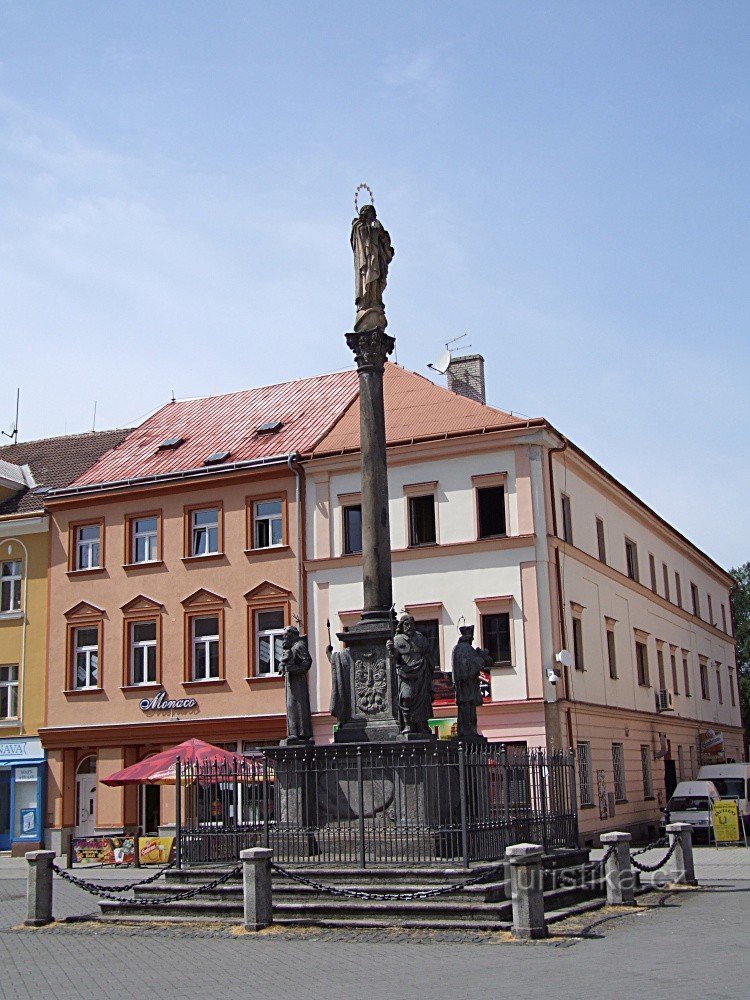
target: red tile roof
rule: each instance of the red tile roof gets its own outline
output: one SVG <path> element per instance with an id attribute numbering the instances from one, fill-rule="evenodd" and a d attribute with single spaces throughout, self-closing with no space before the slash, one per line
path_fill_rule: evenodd
<path id="1" fill-rule="evenodd" d="M 18 465 L 29 465 L 37 487 L 21 490 L 0 503 L 0 514 L 18 514 L 42 511 L 44 504 L 45 492 L 40 493 L 39 489 L 66 487 L 99 459 L 101 455 L 117 445 L 130 433 L 130 429 L 116 429 L 42 439 L 0 447 L 0 459 Z"/>
<path id="2" fill-rule="evenodd" d="M 476 402 L 436 385 L 422 376 L 388 362 L 385 369 L 384 388 L 386 419 L 386 436 L 388 445 L 494 430 L 526 422 L 503 411 Z M 359 450 L 360 443 L 359 420 L 359 405 L 357 400 L 313 450 L 316 456 Z"/>
<path id="3" fill-rule="evenodd" d="M 357 371 L 349 370 L 235 393 L 168 403 L 136 429 L 117 447 L 105 455 L 72 484 L 77 487 L 202 469 L 207 457 L 219 452 L 229 452 L 222 465 L 296 453 L 308 454 L 356 397 L 358 386 Z M 159 445 L 168 438 L 184 437 L 184 443 L 175 448 L 159 450 Z M 272 421 L 281 421 L 281 429 L 270 433 L 258 433 L 258 426 Z"/>

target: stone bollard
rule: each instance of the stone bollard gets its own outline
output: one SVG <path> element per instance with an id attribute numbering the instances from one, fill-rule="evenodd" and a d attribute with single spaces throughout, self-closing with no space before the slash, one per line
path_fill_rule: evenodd
<path id="1" fill-rule="evenodd" d="M 28 915 L 24 923 L 28 926 L 43 926 L 53 921 L 53 874 L 52 865 L 56 852 L 47 850 L 37 850 L 24 854 L 28 864 L 27 879 L 27 893 Z"/>
<path id="2" fill-rule="evenodd" d="M 240 851 L 240 859 L 243 865 L 244 929 L 256 931 L 268 926 L 272 923 L 272 892 L 270 860 L 274 851 L 268 848 L 251 848 Z"/>
<path id="3" fill-rule="evenodd" d="M 606 863 L 605 873 L 607 893 L 607 904 L 611 906 L 634 905 L 635 901 L 634 889 L 635 885 L 635 879 L 631 864 L 630 850 L 631 834 L 626 832 L 611 832 L 600 835 L 600 842 L 608 848 L 614 847 Z"/>
<path id="4" fill-rule="evenodd" d="M 509 860 L 513 923 L 513 937 L 528 939 L 542 938 L 547 936 L 547 928 L 544 911 L 542 860 L 543 850 L 540 845 L 522 843 L 509 846 L 506 850 L 506 856 Z"/>
<path id="5" fill-rule="evenodd" d="M 698 885 L 695 875 L 692 840 L 692 826 L 688 823 L 678 822 L 666 825 L 666 831 L 669 836 L 670 847 L 676 842 L 676 846 L 672 858 L 672 874 L 673 882 L 677 884 Z"/>

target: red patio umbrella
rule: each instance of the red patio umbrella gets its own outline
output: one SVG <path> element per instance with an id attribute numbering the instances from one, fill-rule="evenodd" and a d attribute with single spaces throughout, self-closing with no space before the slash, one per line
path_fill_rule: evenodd
<path id="1" fill-rule="evenodd" d="M 147 758 L 140 762 L 114 773 L 102 781 L 105 785 L 112 786 L 149 783 L 154 784 L 174 784 L 177 757 L 182 765 L 216 765 L 220 767 L 224 764 L 228 769 L 234 767 L 235 763 L 244 760 L 240 755 L 217 747 L 198 739 L 193 738 Z"/>

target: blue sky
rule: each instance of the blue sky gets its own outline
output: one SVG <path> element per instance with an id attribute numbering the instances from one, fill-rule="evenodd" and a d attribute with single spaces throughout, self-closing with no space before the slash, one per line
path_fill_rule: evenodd
<path id="1" fill-rule="evenodd" d="M 750 558 L 748 275 L 749 249 L 750 4 L 739 2 L 378 3 L 126 2 L 115 4 L 0 0 L 0 427 L 12 423 L 16 385 L 22 388 L 21 437 L 90 430 L 96 400 L 98 428 L 133 424 L 170 397 L 222 392 L 347 367 L 353 362 L 342 337 L 353 321 L 353 279 L 349 235 L 354 187 L 365 179 L 397 249 L 385 296 L 400 363 L 424 374 L 447 340 L 463 334 L 487 359 L 488 401 L 515 412 L 545 416 L 721 563 L 733 566 Z"/>

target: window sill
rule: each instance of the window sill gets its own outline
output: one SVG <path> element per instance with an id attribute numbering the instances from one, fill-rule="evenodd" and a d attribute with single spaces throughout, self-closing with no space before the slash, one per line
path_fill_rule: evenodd
<path id="1" fill-rule="evenodd" d="M 628 804 L 628 802 L 627 798 L 623 798 L 621 799 L 617 799 L 615 800 L 615 804 Z"/>
<path id="2" fill-rule="evenodd" d="M 651 795 L 653 796 L 644 796 L 643 802 L 644 801 L 656 801 L 656 796 Z"/>
<path id="3" fill-rule="evenodd" d="M 100 694 L 104 693 L 104 689 L 101 687 L 82 687 L 84 688 L 64 689 L 63 693 L 67 696 L 74 696 L 92 694 Z"/>
<path id="4" fill-rule="evenodd" d="M 9 620 L 19 620 L 24 618 L 24 612 L 21 608 L 17 610 L 7 611 L 0 612 L 0 621 Z"/>
<path id="5" fill-rule="evenodd" d="M 267 685 L 275 687 L 279 687 L 283 686 L 284 678 L 282 674 L 273 674 L 269 675 L 255 675 L 245 677 L 246 682 L 251 686 L 263 686 Z"/>
<path id="6" fill-rule="evenodd" d="M 221 677 L 222 678 L 214 678 L 202 680 L 197 680 L 183 681 L 182 686 L 187 688 L 194 687 L 208 687 L 213 686 L 213 687 L 225 685 L 227 683 L 225 678 Z"/>
<path id="7" fill-rule="evenodd" d="M 500 539 L 510 537 L 506 531 L 502 533 L 486 534 L 481 534 L 477 535 L 476 541 L 484 541 L 489 540 Z"/>
<path id="8" fill-rule="evenodd" d="M 514 663 L 507 661 L 500 662 L 495 662 L 492 664 L 493 668 L 502 669 L 514 669 Z"/>
<path id="9" fill-rule="evenodd" d="M 160 567 L 164 565 L 164 560 L 149 560 L 151 561 L 135 562 L 122 564 L 122 568 L 127 571 L 130 570 L 156 567 Z"/>
<path id="10" fill-rule="evenodd" d="M 0 729 L 9 728 L 14 728 L 18 727 L 21 723 L 20 718 L 16 717 L 5 717 L 0 719 Z"/>
<path id="11" fill-rule="evenodd" d="M 71 569 L 67 570 L 67 576 L 72 577 L 91 576 L 99 574 L 103 574 L 105 571 L 105 566 L 96 567 L 83 569 Z"/>
<path id="12" fill-rule="evenodd" d="M 409 542 L 408 549 L 421 549 L 433 547 L 439 547 L 440 544 L 438 540 L 428 542 L 416 543 Z"/>
<path id="13" fill-rule="evenodd" d="M 593 809 L 597 806 L 596 805 L 595 803 L 587 803 L 585 804 L 581 803 L 579 807 L 581 809 Z"/>
<path id="14" fill-rule="evenodd" d="M 273 553 L 284 553 L 290 551 L 290 547 L 289 544 L 280 545 L 261 547 L 256 547 L 244 550 L 245 555 L 252 558 Z"/>
<path id="15" fill-rule="evenodd" d="M 184 556 L 181 560 L 184 563 L 197 563 L 214 561 L 224 559 L 225 557 L 225 553 L 221 552 L 219 553 L 212 553 L 201 555 Z"/>
<path id="16" fill-rule="evenodd" d="M 164 686 L 159 682 L 150 682 L 147 684 L 139 684 L 121 685 L 120 690 L 124 692 L 134 692 L 154 690 L 161 690 Z"/>

